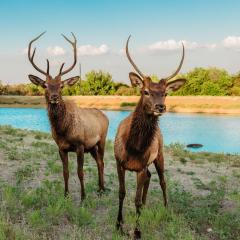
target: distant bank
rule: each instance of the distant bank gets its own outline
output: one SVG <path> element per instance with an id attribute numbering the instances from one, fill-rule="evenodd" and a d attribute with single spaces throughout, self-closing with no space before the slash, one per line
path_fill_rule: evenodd
<path id="1" fill-rule="evenodd" d="M 235 114 L 240 115 L 240 97 L 222 96 L 224 97 L 216 96 L 218 97 L 212 96 L 168 96 L 166 99 L 167 110 L 170 112 L 195 113 L 206 113 L 229 114 Z M 82 107 L 97 108 L 107 110 L 132 110 L 136 104 L 140 96 L 68 96 L 63 98 L 74 101 L 75 101 L 77 105 Z M 38 108 L 45 108 L 45 100 L 43 96 L 0 96 L 0 107 L 15 107 Z"/>

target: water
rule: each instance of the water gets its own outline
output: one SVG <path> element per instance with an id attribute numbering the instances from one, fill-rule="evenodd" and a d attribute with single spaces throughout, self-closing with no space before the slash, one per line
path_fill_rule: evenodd
<path id="1" fill-rule="evenodd" d="M 222 115 L 192 114 L 167 113 L 160 118 L 160 124 L 164 139 L 164 144 L 176 143 L 177 142 L 184 144 L 195 143 L 199 143 L 204 145 L 201 151 L 221 152 L 230 153 L 240 153 L 240 117 L 236 116 Z M 18 108 L 0 108 L 0 125 L 5 125 L 7 124 L 17 128 L 36 130 L 47 132 L 50 132 L 50 128 L 48 120 L 46 109 Z M 118 125 L 122 119 L 129 115 L 130 112 L 126 111 L 104 111 L 110 120 L 110 124 L 108 134 L 108 139 L 114 139 Z"/>

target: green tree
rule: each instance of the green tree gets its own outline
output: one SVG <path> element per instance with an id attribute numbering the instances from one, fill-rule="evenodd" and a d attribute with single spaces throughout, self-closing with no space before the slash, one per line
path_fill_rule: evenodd
<path id="1" fill-rule="evenodd" d="M 115 84 L 112 79 L 112 76 L 108 73 L 107 73 L 100 71 L 92 71 L 86 74 L 86 90 L 88 90 L 91 95 L 110 95 L 114 94 L 115 90 Z"/>
<path id="2" fill-rule="evenodd" d="M 195 68 L 195 69 L 186 74 L 181 76 L 182 77 L 187 79 L 187 81 L 185 85 L 179 90 L 176 92 L 172 94 L 174 95 L 227 95 L 231 95 L 231 88 L 233 85 L 233 79 L 225 70 L 214 68 L 206 68 L 208 69 L 200 68 Z"/>

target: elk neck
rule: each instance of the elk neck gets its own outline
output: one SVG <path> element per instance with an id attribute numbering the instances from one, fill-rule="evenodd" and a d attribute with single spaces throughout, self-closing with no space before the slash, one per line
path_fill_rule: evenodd
<path id="1" fill-rule="evenodd" d="M 131 122 L 129 134 L 127 139 L 126 146 L 127 151 L 131 154 L 137 155 L 138 154 L 143 154 L 148 148 L 151 144 L 155 136 L 156 130 L 157 132 L 158 122 L 158 117 L 149 114 L 148 115 L 144 109 L 143 98 L 144 97 L 141 97 L 135 110 L 133 113 L 132 122 Z"/>
<path id="2" fill-rule="evenodd" d="M 58 134 L 59 134 L 63 135 L 64 134 L 66 113 L 66 106 L 62 97 L 59 98 L 59 102 L 56 104 L 50 104 L 49 101 L 47 94 L 46 93 L 45 98 L 46 98 L 48 114 L 51 126 L 51 128 Z"/>

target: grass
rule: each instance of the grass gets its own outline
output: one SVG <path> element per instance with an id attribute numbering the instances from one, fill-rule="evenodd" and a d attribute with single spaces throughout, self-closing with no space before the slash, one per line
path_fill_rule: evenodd
<path id="1" fill-rule="evenodd" d="M 137 103 L 135 102 L 122 102 L 120 105 L 120 107 L 130 107 L 128 106 L 132 107 L 137 105 Z"/>
<path id="2" fill-rule="evenodd" d="M 226 163 L 231 166 L 234 167 L 240 167 L 240 155 L 238 154 L 227 154 L 221 153 L 201 152 L 193 152 L 186 150 L 184 145 L 179 143 L 176 143 L 166 146 L 166 150 L 182 163 L 185 164 L 188 162 L 199 164 L 206 162 L 221 163 Z"/>
<path id="3" fill-rule="evenodd" d="M 105 179 L 106 185 L 110 190 L 101 196 L 97 195 L 97 169 L 95 161 L 89 155 L 85 155 L 84 171 L 85 175 L 86 201 L 80 202 L 80 188 L 76 170 L 76 154 L 70 154 L 70 194 L 68 198 L 64 198 L 63 191 L 62 167 L 59 158 L 56 146 L 49 134 L 32 131 L 25 131 L 5 126 L 0 126 L 0 166 L 1 170 L 0 181 L 0 239 L 27 239 L 31 240 L 50 239 L 58 239 L 63 240 L 70 239 L 119 239 L 132 239 L 127 236 L 120 235 L 115 229 L 118 206 L 118 183 L 112 142 L 107 141 L 105 156 Z M 142 239 L 156 240 L 154 239 L 208 240 L 216 239 L 223 240 L 239 240 L 240 224 L 240 203 L 239 168 L 240 156 L 209 153 L 193 153 L 185 150 L 181 144 L 173 144 L 165 148 L 166 171 L 168 190 L 169 207 L 165 209 L 162 203 L 162 196 L 156 171 L 151 166 L 152 177 L 146 206 L 143 207 L 140 222 L 140 226 L 142 230 Z M 136 180 L 134 173 L 126 172 L 126 185 L 127 193 L 124 205 L 124 215 L 125 221 L 124 230 L 132 236 L 136 218 L 134 202 Z M 192 182 L 193 192 L 188 186 L 188 182 Z M 212 174 L 207 173 L 207 169 L 212 169 Z M 185 185 L 180 181 L 185 179 Z M 200 175 L 206 171 L 205 175 Z"/>

